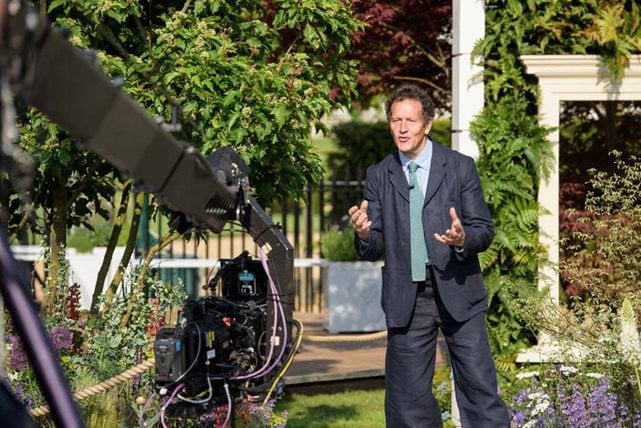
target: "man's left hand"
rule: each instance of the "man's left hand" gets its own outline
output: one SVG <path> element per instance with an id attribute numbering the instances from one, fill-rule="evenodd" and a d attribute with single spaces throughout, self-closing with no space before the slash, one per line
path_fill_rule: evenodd
<path id="1" fill-rule="evenodd" d="M 444 234 L 435 233 L 434 236 L 436 240 L 442 243 L 459 247 L 463 247 L 465 240 L 465 232 L 463 227 L 454 207 L 451 207 L 449 211 L 450 217 L 452 222 L 450 228 L 446 230 Z"/>

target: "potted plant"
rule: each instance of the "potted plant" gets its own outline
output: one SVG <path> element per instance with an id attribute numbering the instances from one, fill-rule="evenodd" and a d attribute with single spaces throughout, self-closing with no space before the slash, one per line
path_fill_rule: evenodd
<path id="1" fill-rule="evenodd" d="M 348 332 L 360 332 L 379 331 L 385 329 L 385 317 L 380 305 L 382 281 L 381 273 L 382 261 L 372 262 L 360 260 L 354 247 L 354 232 L 350 227 L 343 230 L 334 229 L 324 234 L 321 240 L 321 248 L 323 256 L 328 262 L 323 283 L 323 291 L 325 302 L 325 309 L 324 328 L 331 333 Z"/>

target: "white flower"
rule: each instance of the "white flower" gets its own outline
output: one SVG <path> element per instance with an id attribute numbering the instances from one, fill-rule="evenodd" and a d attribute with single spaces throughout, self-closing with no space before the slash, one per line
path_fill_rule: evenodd
<path id="1" fill-rule="evenodd" d="M 549 408 L 550 402 L 550 401 L 546 399 L 545 399 L 538 402 L 532 412 L 532 415 L 535 416 L 543 414 L 544 411 Z"/>
<path id="2" fill-rule="evenodd" d="M 579 372 L 579 371 L 577 368 L 569 366 L 562 366 L 560 367 L 560 371 L 564 376 L 575 374 Z"/>
<path id="3" fill-rule="evenodd" d="M 539 372 L 537 371 L 532 371 L 528 372 L 523 372 L 516 374 L 516 376 L 515 377 L 520 380 L 537 376 L 539 375 Z"/>
<path id="4" fill-rule="evenodd" d="M 537 423 L 539 421 L 535 420 L 530 420 L 521 427 L 524 428 L 530 428 L 534 427 Z"/>
<path id="5" fill-rule="evenodd" d="M 600 373 L 596 373 L 590 372 L 591 373 L 586 373 L 586 375 L 584 376 L 596 379 L 600 379 L 604 377 L 604 375 Z"/>
<path id="6" fill-rule="evenodd" d="M 536 392 L 528 394 L 528 399 L 532 400 L 536 400 L 540 398 L 548 398 L 547 394 L 546 394 L 542 392 Z"/>
<path id="7" fill-rule="evenodd" d="M 637 327 L 637 320 L 634 310 L 630 301 L 626 298 L 623 302 L 620 310 L 621 326 L 620 341 L 622 353 L 628 362 L 638 366 L 641 361 L 641 344 Z"/>

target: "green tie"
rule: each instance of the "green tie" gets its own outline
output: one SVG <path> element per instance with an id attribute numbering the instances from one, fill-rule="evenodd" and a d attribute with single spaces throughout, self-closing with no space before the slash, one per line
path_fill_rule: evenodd
<path id="1" fill-rule="evenodd" d="M 410 225 L 411 249 L 412 277 L 413 281 L 424 281 L 426 278 L 426 264 L 428 255 L 424 235 L 422 219 L 422 215 L 424 199 L 423 193 L 418 183 L 416 172 L 419 165 L 412 161 L 408 165 L 409 172 L 410 192 Z"/>

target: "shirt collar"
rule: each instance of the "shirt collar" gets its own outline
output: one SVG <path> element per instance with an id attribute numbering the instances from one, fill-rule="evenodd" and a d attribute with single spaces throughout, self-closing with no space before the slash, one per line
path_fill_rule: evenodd
<path id="1" fill-rule="evenodd" d="M 432 154 L 432 142 L 430 138 L 426 137 L 427 140 L 424 148 L 422 151 L 414 161 L 414 162 L 418 164 L 421 169 L 429 170 Z M 399 150 L 399 156 L 403 170 L 407 170 L 407 167 L 411 159 L 404 154 Z"/>

